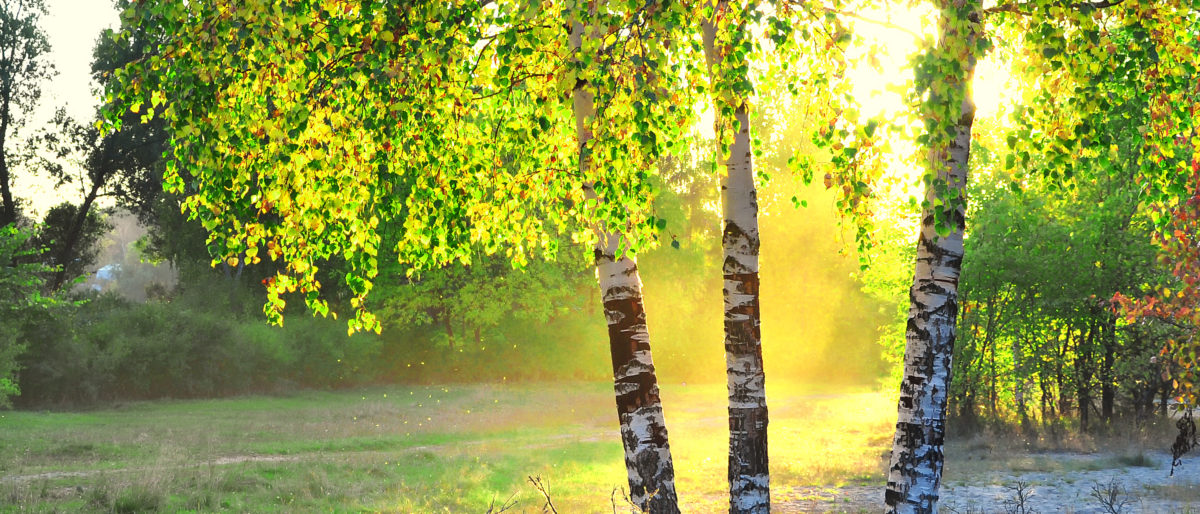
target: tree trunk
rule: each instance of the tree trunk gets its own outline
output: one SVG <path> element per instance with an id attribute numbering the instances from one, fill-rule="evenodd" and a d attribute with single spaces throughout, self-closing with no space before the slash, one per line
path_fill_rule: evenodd
<path id="1" fill-rule="evenodd" d="M 1040 408 L 1042 423 L 1044 424 L 1048 421 L 1053 409 L 1051 402 L 1051 393 L 1047 386 L 1045 374 L 1039 371 L 1038 378 L 1039 387 L 1041 392 L 1040 399 Z"/>
<path id="2" fill-rule="evenodd" d="M 1013 363 L 1014 391 L 1014 400 L 1020 422 L 1023 428 L 1028 428 L 1029 423 L 1029 419 L 1026 412 L 1026 405 L 1025 390 L 1028 382 L 1024 374 L 1024 370 L 1022 365 L 1023 359 L 1022 338 L 1027 337 L 1023 333 L 1021 338 L 1014 337 L 1012 341 L 1011 348 Z"/>
<path id="3" fill-rule="evenodd" d="M 897 423 L 885 497 L 886 512 L 908 512 L 931 513 L 936 511 L 942 474 L 947 395 L 951 382 L 951 364 L 956 334 L 956 319 L 958 312 L 958 284 L 963 255 L 967 176 L 971 134 L 975 110 L 970 87 L 976 60 L 972 52 L 967 49 L 961 82 L 945 84 L 945 88 L 960 88 L 962 101 L 952 140 L 944 147 L 931 141 L 930 168 L 937 178 L 927 182 L 915 268 L 906 333 L 904 376 L 901 384 Z M 938 46 L 961 45 L 972 48 L 981 31 L 978 3 L 972 1 L 973 11 L 968 22 L 957 27 L 944 10 L 940 24 L 941 38 Z M 949 232 L 944 238 L 937 234 L 936 210 L 945 208 L 940 203 L 958 197 L 948 216 Z"/>
<path id="4" fill-rule="evenodd" d="M 617 409 L 629 483 L 629 498 L 634 504 L 652 514 L 679 514 L 674 481 L 674 472 L 663 411 L 652 358 L 641 289 L 641 281 L 634 257 L 627 255 L 617 257 L 622 237 L 620 233 L 609 233 L 599 223 L 595 228 L 599 238 L 594 251 L 595 261 L 608 329 Z M 572 97 L 579 147 L 580 176 L 589 176 L 590 158 L 588 143 L 593 135 L 587 121 L 595 116 L 594 93 L 587 91 L 585 81 L 577 80 Z M 577 52 L 582 46 L 583 24 L 573 20 L 570 35 L 572 49 Z M 590 182 L 584 185 L 586 196 L 601 202 Z"/>
<path id="5" fill-rule="evenodd" d="M 448 311 L 444 309 L 442 318 L 445 332 L 447 336 L 448 344 L 448 350 L 452 355 L 455 349 L 453 328 L 450 316 Z"/>
<path id="6" fill-rule="evenodd" d="M 997 378 L 995 356 L 995 342 L 989 346 L 989 415 L 994 422 L 998 418 L 997 407 Z"/>
<path id="7" fill-rule="evenodd" d="M 997 317 L 995 311 L 995 296 L 990 296 L 986 302 L 987 318 L 985 332 L 985 346 L 988 352 L 989 358 L 989 391 L 988 395 L 989 403 L 989 415 L 993 423 L 997 418 L 997 402 L 996 379 L 995 352 L 995 323 Z"/>
<path id="8" fill-rule="evenodd" d="M 1069 348 L 1073 330 L 1070 325 L 1066 325 L 1064 329 L 1064 335 L 1059 339 L 1060 343 L 1058 350 L 1058 358 L 1054 360 L 1055 364 L 1056 382 L 1056 386 L 1058 395 L 1057 410 L 1057 416 L 1066 417 L 1069 409 L 1069 392 L 1066 386 L 1066 381 L 1064 367 L 1066 360 L 1066 355 Z"/>
<path id="9" fill-rule="evenodd" d="M 757 216 L 757 200 L 748 107 L 743 100 L 734 108 L 734 120 L 722 120 L 717 105 L 717 135 L 721 134 L 722 123 L 735 122 L 733 139 L 728 146 L 729 155 L 723 164 L 726 169 L 721 186 L 723 214 L 724 342 L 727 369 L 729 442 L 728 473 L 730 492 L 730 513 L 766 513 L 770 511 L 768 440 L 767 433 L 768 419 L 761 343 L 759 289 L 759 230 Z M 714 67 L 722 58 L 715 49 L 716 27 L 708 20 L 703 20 L 703 44 L 710 77 L 714 77 Z M 727 2 L 718 2 L 717 14 L 727 9 Z"/>
<path id="10" fill-rule="evenodd" d="M 1086 338 L 1082 332 L 1077 347 L 1075 363 L 1077 404 L 1080 426 L 1080 432 L 1085 433 L 1089 430 L 1091 399 L 1090 390 L 1092 375 L 1091 361 L 1094 342 L 1098 328 L 1094 321 L 1087 328 Z"/>
<path id="11" fill-rule="evenodd" d="M 1159 410 L 1158 408 L 1159 415 L 1165 419 L 1169 419 L 1168 403 L 1172 389 L 1172 384 L 1171 380 L 1163 380 L 1161 384 L 1160 395 Z"/>
<path id="12" fill-rule="evenodd" d="M 12 117 L 11 113 L 12 95 L 11 87 L 6 85 L 0 93 L 0 228 L 16 222 L 16 205 L 11 189 L 11 176 L 6 149 Z"/>

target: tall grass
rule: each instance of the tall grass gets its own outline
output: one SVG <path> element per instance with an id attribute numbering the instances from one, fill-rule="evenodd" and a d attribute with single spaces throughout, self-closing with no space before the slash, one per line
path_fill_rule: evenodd
<path id="1" fill-rule="evenodd" d="M 519 510 L 540 508 L 544 500 L 525 478 L 536 474 L 549 482 L 559 512 L 611 512 L 611 500 L 627 482 L 612 406 L 611 383 L 568 383 L 549 387 L 531 384 L 451 386 L 382 387 L 340 392 L 308 392 L 289 396 L 129 403 L 120 408 L 78 413 L 8 412 L 0 422 L 0 495 L 11 505 L 34 510 L 248 511 L 263 512 L 306 511 L 484 512 L 493 500 L 516 499 Z M 772 399 L 772 461 L 776 499 L 783 502 L 805 496 L 805 487 L 847 484 L 883 485 L 881 454 L 889 444 L 890 398 L 866 391 L 843 394 L 777 384 Z M 663 391 L 681 495 L 686 512 L 712 512 L 727 503 L 725 459 L 727 439 L 723 386 L 666 385 Z"/>

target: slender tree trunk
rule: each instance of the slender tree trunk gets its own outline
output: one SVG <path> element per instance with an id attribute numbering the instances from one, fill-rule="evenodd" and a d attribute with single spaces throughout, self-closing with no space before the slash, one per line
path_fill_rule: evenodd
<path id="1" fill-rule="evenodd" d="M 1160 416 L 1168 420 L 1169 418 L 1168 404 L 1171 392 L 1172 385 L 1170 380 L 1163 380 L 1161 384 L 1159 408 L 1158 411 Z"/>
<path id="2" fill-rule="evenodd" d="M 16 222 L 16 210 L 15 201 L 10 188 L 11 178 L 6 156 L 2 146 L 0 146 L 0 198 L 2 198 L 2 203 L 0 203 L 0 228 Z M 0 145 L 3 145 L 2 138 L 0 138 Z"/>
<path id="3" fill-rule="evenodd" d="M 997 377 L 995 357 L 995 341 L 989 347 L 989 414 L 992 420 L 996 420 L 998 416 L 997 411 Z"/>
<path id="4" fill-rule="evenodd" d="M 594 251 L 596 268 L 608 327 L 616 402 L 630 490 L 629 497 L 634 504 L 653 514 L 679 514 L 674 481 L 674 471 L 660 395 L 651 353 L 638 268 L 632 255 L 616 256 L 623 236 L 619 233 L 608 233 L 599 224 L 596 228 L 599 238 Z M 593 135 L 587 121 L 595 116 L 594 94 L 587 90 L 585 81 L 577 80 L 572 97 L 579 145 L 579 163 L 581 176 L 588 176 L 590 164 L 588 144 Z M 583 24 L 573 20 L 570 35 L 572 49 L 577 51 L 582 47 Z M 584 186 L 587 197 L 602 202 L 589 182 Z"/>
<path id="5" fill-rule="evenodd" d="M 1011 350 L 1013 362 L 1014 399 L 1019 418 L 1023 428 L 1026 428 L 1028 424 L 1028 417 L 1026 413 L 1025 391 L 1026 385 L 1026 378 L 1023 373 L 1023 351 L 1020 337 L 1014 337 L 1011 344 Z"/>
<path id="6" fill-rule="evenodd" d="M 729 442 L 728 473 L 731 513 L 766 513 L 770 510 L 768 442 L 767 432 L 768 415 L 761 343 L 759 289 L 759 253 L 760 243 L 757 213 L 758 209 L 748 108 L 745 102 L 738 102 L 732 120 L 722 120 L 717 106 L 717 134 L 724 123 L 733 122 L 733 138 L 728 145 L 729 154 L 723 163 L 726 171 L 722 178 L 721 195 L 723 212 L 724 342 L 727 369 Z M 703 20 L 703 44 L 710 77 L 715 80 L 714 69 L 722 57 L 715 47 L 716 27 L 708 20 Z M 713 17 L 728 11 L 727 2 L 720 1 Z"/>
<path id="7" fill-rule="evenodd" d="M 1089 412 L 1091 404 L 1090 388 L 1091 384 L 1091 355 L 1097 328 L 1094 322 L 1087 327 L 1086 338 L 1082 333 L 1077 348 L 1075 364 L 1076 378 L 1076 390 L 1080 428 L 1080 433 L 1086 433 L 1089 428 Z"/>
<path id="8" fill-rule="evenodd" d="M 1051 394 L 1047 386 L 1046 377 L 1044 373 L 1040 372 L 1038 374 L 1038 382 L 1041 393 L 1040 397 L 1041 415 L 1043 426 L 1049 418 L 1052 405 L 1050 404 Z"/>
<path id="9" fill-rule="evenodd" d="M 995 354 L 995 323 L 997 317 L 995 311 L 995 296 L 990 296 L 987 301 L 985 307 L 987 311 L 987 318 L 985 330 L 985 346 L 987 350 L 989 358 L 989 390 L 988 394 L 989 406 L 989 416 L 994 421 L 997 417 L 997 402 L 996 379 Z"/>
<path id="10" fill-rule="evenodd" d="M 448 341 L 448 349 L 451 354 L 453 353 L 455 349 L 453 328 L 451 319 L 448 311 L 443 311 L 443 325 Z"/>
<path id="11" fill-rule="evenodd" d="M 897 423 L 885 497 L 887 512 L 936 513 L 942 473 L 947 394 L 951 384 L 951 364 L 954 347 L 958 309 L 958 282 L 962 264 L 967 176 L 971 134 L 975 110 L 970 87 L 976 60 L 973 53 L 967 51 L 961 83 L 946 83 L 945 88 L 961 88 L 962 103 L 953 138 L 942 152 L 935 143 L 929 157 L 937 180 L 928 181 L 920 231 L 906 333 L 904 378 L 901 384 Z M 981 30 L 978 3 L 973 1 L 974 10 L 968 23 L 954 28 L 944 12 L 940 25 L 941 39 L 939 45 L 954 44 L 972 47 Z M 949 233 L 944 237 L 938 236 L 935 209 L 945 209 L 938 204 L 956 197 L 961 200 L 954 210 L 948 213 Z"/>
<path id="12" fill-rule="evenodd" d="M 1105 328 L 1102 339 L 1104 353 L 1102 359 L 1101 377 L 1102 381 L 1101 390 L 1101 416 L 1104 423 L 1111 424 L 1114 412 L 1115 391 L 1113 371 L 1115 358 L 1116 346 L 1115 317 L 1106 314 Z"/>
<path id="13" fill-rule="evenodd" d="M 965 426 L 973 426 L 975 422 L 974 410 L 975 396 L 973 384 L 973 379 L 971 373 L 973 369 L 973 359 L 968 358 L 967 365 L 960 368 L 963 374 L 959 382 L 962 386 L 960 396 L 957 400 L 957 405 L 959 410 L 958 415 Z M 978 339 L 978 329 L 974 337 L 970 338 L 973 345 Z M 961 355 L 973 356 L 973 348 L 971 348 L 972 353 L 963 352 Z"/>
<path id="14" fill-rule="evenodd" d="M 1060 344 L 1058 353 L 1058 357 L 1055 361 L 1056 385 L 1058 395 L 1057 410 L 1058 415 L 1066 417 L 1069 409 L 1068 388 L 1066 388 L 1064 367 L 1066 362 L 1065 357 L 1071 341 L 1073 330 L 1068 324 L 1064 330 L 1064 334 L 1060 339 Z"/>

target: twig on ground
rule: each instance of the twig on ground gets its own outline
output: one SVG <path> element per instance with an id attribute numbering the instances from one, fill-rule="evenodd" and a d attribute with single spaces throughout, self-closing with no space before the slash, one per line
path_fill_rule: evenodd
<path id="1" fill-rule="evenodd" d="M 534 487 L 538 491 L 542 494 L 546 502 L 543 508 L 543 512 L 550 512 L 554 514 L 558 513 L 552 502 L 548 481 L 543 482 L 542 476 L 527 476 L 528 480 Z"/>
<path id="2" fill-rule="evenodd" d="M 650 502 L 658 492 L 657 489 L 647 496 L 645 505 L 640 505 L 633 500 L 626 492 L 624 487 L 619 487 L 623 501 L 630 507 L 630 512 L 634 514 L 648 514 Z M 614 514 L 616 513 L 616 506 L 615 497 L 617 489 L 614 487 L 611 500 L 612 500 Z"/>
<path id="3" fill-rule="evenodd" d="M 1105 510 L 1110 514 L 1121 514 L 1127 505 L 1131 502 L 1127 491 L 1114 477 L 1106 484 L 1096 484 L 1091 487 L 1091 496 L 1101 503 Z"/>
<path id="4" fill-rule="evenodd" d="M 509 498 L 500 505 L 496 505 L 496 497 L 494 496 L 489 505 L 489 507 L 485 514 L 498 514 L 507 511 L 518 503 L 514 499 L 517 493 L 513 493 Z"/>
<path id="5" fill-rule="evenodd" d="M 1034 514 L 1036 511 L 1027 506 L 1028 500 L 1034 496 L 1034 489 L 1029 482 L 1017 481 L 1015 485 L 1011 486 L 1006 486 L 1006 488 L 1013 492 L 1013 496 L 1003 502 L 1007 513 L 1012 514 Z"/>

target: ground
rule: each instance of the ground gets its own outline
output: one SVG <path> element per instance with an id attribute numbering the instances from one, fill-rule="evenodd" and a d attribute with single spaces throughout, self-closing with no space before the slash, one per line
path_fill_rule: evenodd
<path id="1" fill-rule="evenodd" d="M 0 421 L 0 511 L 276 511 L 494 512 L 507 502 L 516 502 L 507 512 L 541 512 L 546 502 L 527 477 L 541 477 L 559 513 L 609 513 L 620 508 L 624 475 L 610 384 L 510 384 L 382 387 L 350 392 L 309 392 L 289 396 L 135 403 L 83 413 L 3 412 Z M 1118 454 L 1087 447 L 1088 453 L 1039 452 L 1038 448 L 1020 449 L 998 438 L 973 438 L 954 443 L 947 449 L 945 512 L 1003 512 L 1020 482 L 1033 495 L 1025 505 L 1041 512 L 1106 512 L 1091 488 L 1127 501 L 1125 512 L 1183 511 L 1200 505 L 1200 463 L 1189 463 L 1168 479 L 1166 455 L 1127 444 Z M 884 455 L 890 447 L 894 402 L 887 394 L 837 386 L 770 386 L 772 493 L 776 512 L 878 512 L 883 488 Z M 726 509 L 724 385 L 664 385 L 663 397 L 676 465 L 678 490 L 684 512 L 719 512 Z"/>

